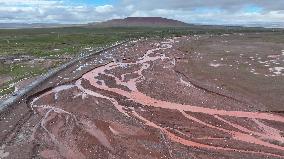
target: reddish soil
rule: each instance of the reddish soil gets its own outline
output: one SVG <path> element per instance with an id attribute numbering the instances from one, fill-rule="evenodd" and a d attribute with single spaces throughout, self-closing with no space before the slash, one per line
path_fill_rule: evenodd
<path id="1" fill-rule="evenodd" d="M 177 49 L 182 42 L 190 41 L 192 37 L 181 37 L 172 39 L 164 39 L 160 41 L 149 40 L 134 42 L 105 53 L 104 57 L 109 56 L 114 60 L 105 60 L 102 65 L 87 72 L 78 78 L 56 87 L 42 91 L 28 98 L 27 108 L 24 103 L 15 106 L 1 116 L 1 133 L 2 146 L 0 150 L 0 157 L 15 158 L 115 158 L 209 158 L 215 159 L 226 158 L 234 159 L 245 158 L 249 159 L 268 158 L 284 158 L 284 115 L 255 111 L 265 109 L 255 105 L 249 105 L 233 98 L 233 94 L 224 95 L 213 93 L 198 87 L 189 82 L 186 73 L 187 59 L 189 55 Z M 63 72 L 61 78 L 80 76 L 72 67 L 73 73 Z M 92 61 L 100 61 L 101 57 L 96 57 Z M 50 82 L 57 83 L 56 79 Z M 3 131 L 8 127 L 12 129 Z"/>

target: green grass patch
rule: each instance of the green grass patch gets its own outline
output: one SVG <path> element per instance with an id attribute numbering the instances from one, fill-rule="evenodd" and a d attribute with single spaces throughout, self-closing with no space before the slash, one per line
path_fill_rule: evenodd
<path id="1" fill-rule="evenodd" d="M 27 29 L 0 29 L 0 56 L 29 55 L 36 57 L 60 57 L 64 55 L 75 56 L 81 52 L 85 48 L 93 47 L 94 48 L 104 46 L 119 41 L 135 38 L 145 37 L 152 38 L 161 38 L 175 36 L 199 34 L 213 34 L 217 35 L 222 34 L 226 34 L 242 32 L 271 32 L 273 29 L 253 28 L 234 27 L 214 26 L 205 26 L 191 25 L 193 26 L 183 28 L 149 27 L 126 27 L 104 28 L 71 27 L 63 28 L 49 28 Z M 13 77 L 13 79 L 0 87 L 0 96 L 15 90 L 9 85 L 22 79 L 36 76 L 46 72 L 48 68 L 42 68 L 39 64 L 34 66 L 30 66 L 23 63 L 21 64 L 15 64 L 5 65 L 0 63 L 0 75 Z M 276 30 L 280 37 L 267 37 L 266 41 L 278 41 L 283 42 L 284 37 L 283 30 Z M 51 68 L 60 65 L 60 63 L 56 63 Z"/>
<path id="2" fill-rule="evenodd" d="M 15 88 L 12 83 L 16 83 L 20 81 L 25 78 L 30 78 L 46 73 L 48 70 L 39 66 L 35 66 L 35 67 L 19 64 L 11 64 L 13 65 L 9 65 L 1 67 L 0 71 L 0 75 L 7 75 L 13 78 L 9 81 L 0 86 L 0 96 L 11 93 L 15 90 Z M 54 65 L 50 68 L 53 68 L 57 67 L 62 64 L 59 62 L 52 64 Z"/>

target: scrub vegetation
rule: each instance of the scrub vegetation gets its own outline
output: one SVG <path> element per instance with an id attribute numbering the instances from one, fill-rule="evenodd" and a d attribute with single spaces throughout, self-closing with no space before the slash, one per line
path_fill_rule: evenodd
<path id="1" fill-rule="evenodd" d="M 23 79 L 29 78 L 40 75 L 57 66 L 70 60 L 84 52 L 89 52 L 116 42 L 141 37 L 156 38 L 160 38 L 172 36 L 192 35 L 201 34 L 209 34 L 218 35 L 243 32 L 284 32 L 281 30 L 257 28 L 231 27 L 217 26 L 202 26 L 192 25 L 188 27 L 171 28 L 163 27 L 111 27 L 107 28 L 81 27 L 52 28 L 14 29 L 1 29 L 0 31 L 0 96 L 14 91 L 14 84 Z M 263 40 L 271 41 L 273 38 L 268 38 Z"/>

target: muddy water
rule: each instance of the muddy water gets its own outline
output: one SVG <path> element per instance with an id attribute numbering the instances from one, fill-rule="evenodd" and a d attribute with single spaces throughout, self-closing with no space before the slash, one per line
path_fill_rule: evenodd
<path id="1" fill-rule="evenodd" d="M 163 42 L 153 49 L 148 50 L 144 55 L 135 62 L 130 63 L 118 62 L 113 62 L 101 67 L 95 69 L 82 76 L 82 78 L 76 81 L 75 85 L 61 86 L 43 94 L 35 99 L 31 104 L 32 108 L 38 113 L 42 115 L 42 119 L 39 124 L 34 130 L 34 134 L 41 133 L 46 133 L 44 141 L 49 144 L 53 144 L 57 149 L 56 153 L 53 151 L 43 150 L 42 156 L 60 155 L 69 158 L 88 158 L 88 155 L 81 152 L 75 141 L 67 137 L 63 137 L 57 133 L 61 129 L 71 133 L 74 129 L 79 129 L 95 137 L 98 143 L 102 145 L 110 151 L 114 151 L 114 147 L 111 143 L 107 134 L 92 121 L 87 119 L 78 117 L 74 114 L 58 107 L 43 103 L 37 104 L 42 99 L 52 95 L 55 101 L 59 99 L 57 94 L 75 88 L 79 89 L 81 93 L 91 97 L 107 100 L 124 116 L 142 121 L 146 125 L 155 129 L 163 133 L 171 142 L 204 150 L 228 152 L 241 153 L 264 156 L 284 158 L 284 151 L 283 142 L 284 144 L 283 130 L 277 128 L 269 125 L 266 121 L 273 122 L 282 125 L 284 124 L 284 117 L 279 115 L 267 113 L 238 111 L 234 111 L 218 109 L 214 109 L 159 100 L 149 96 L 138 89 L 138 84 L 147 78 L 142 73 L 150 68 L 153 63 L 158 61 L 162 62 L 169 59 L 165 54 L 156 54 L 156 52 L 162 52 L 165 50 L 170 49 L 177 39 L 170 39 Z M 211 145 L 203 141 L 189 138 L 185 135 L 181 135 L 174 133 L 159 123 L 154 122 L 140 114 L 135 108 L 130 109 L 125 105 L 121 105 L 115 98 L 93 91 L 93 88 L 84 87 L 83 82 L 88 83 L 93 87 L 108 92 L 121 95 L 131 101 L 150 108 L 157 108 L 176 111 L 190 122 L 192 122 L 206 128 L 230 135 L 230 140 L 237 144 L 249 144 L 253 147 L 257 145 L 257 149 L 248 150 L 237 148 L 233 146 L 222 146 L 224 141 L 222 139 L 220 146 L 216 145 Z M 190 115 L 190 113 L 197 113 L 200 115 L 208 115 L 213 117 L 217 121 L 225 123 L 235 129 L 219 127 Z M 256 125 L 257 129 L 252 129 L 228 120 L 227 117 L 233 118 L 236 120 L 248 119 Z M 126 67 L 138 67 L 137 71 L 127 73 L 118 77 L 110 72 L 115 69 L 123 69 Z M 128 88 L 128 90 L 108 86 L 102 76 L 106 76 L 115 80 L 115 84 L 123 86 Z M 125 80 L 125 75 L 136 74 L 135 78 Z M 119 133 L 110 126 L 107 128 L 116 135 Z M 181 82 L 191 87 L 191 84 L 181 79 L 176 83 Z M 59 123 L 56 126 L 48 126 L 51 121 Z M 208 132 L 209 140 L 211 134 Z"/>

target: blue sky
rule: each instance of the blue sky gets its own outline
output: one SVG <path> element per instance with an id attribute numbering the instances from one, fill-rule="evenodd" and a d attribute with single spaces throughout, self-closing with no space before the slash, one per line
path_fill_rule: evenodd
<path id="1" fill-rule="evenodd" d="M 92 5 L 97 6 L 110 4 L 113 5 L 115 4 L 117 0 L 71 0 L 71 2 L 81 4 Z"/>
<path id="2" fill-rule="evenodd" d="M 250 13 L 261 13 L 263 10 L 263 8 L 259 6 L 255 5 L 248 5 L 244 7 L 243 8 L 243 12 Z"/>
<path id="3" fill-rule="evenodd" d="M 243 25 L 250 24 L 274 24 L 283 23 L 284 15 L 284 0 L 276 0 L 272 1 L 264 0 L 186 0 L 8 0 L 0 0 L 0 23 L 19 23 L 23 22 L 34 23 L 85 23 L 103 21 L 115 18 L 124 18 L 130 16 L 158 16 L 180 20 L 189 23 L 216 24 L 239 24 Z"/>

